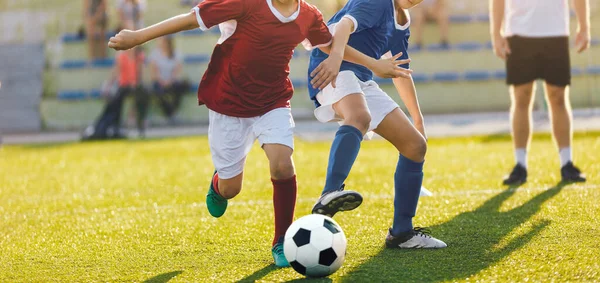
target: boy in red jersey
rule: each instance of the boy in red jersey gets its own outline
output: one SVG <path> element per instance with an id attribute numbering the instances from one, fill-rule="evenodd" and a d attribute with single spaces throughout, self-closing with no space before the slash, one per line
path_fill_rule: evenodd
<path id="1" fill-rule="evenodd" d="M 215 217 L 222 217 L 227 207 L 227 202 L 241 191 L 245 160 L 255 140 L 258 139 L 269 160 L 271 177 L 274 189 L 275 231 L 272 252 L 276 266 L 290 266 L 283 253 L 283 235 L 293 220 L 297 186 L 294 166 L 292 158 L 294 121 L 291 114 L 289 101 L 293 93 L 293 88 L 289 77 L 289 62 L 297 45 L 304 42 L 305 46 L 324 47 L 330 44 L 332 37 L 318 9 L 302 0 L 206 0 L 193 9 L 191 13 L 180 15 L 139 31 L 124 30 L 110 40 L 109 47 L 116 49 L 127 49 L 163 35 L 200 27 L 203 31 L 218 24 L 222 34 L 213 52 L 208 68 L 201 81 L 198 92 L 198 101 L 209 108 L 209 141 L 213 162 L 216 168 L 206 200 L 209 212 Z M 347 55 L 375 70 L 377 74 L 399 72 L 394 60 L 374 62 L 364 55 L 346 51 Z"/>

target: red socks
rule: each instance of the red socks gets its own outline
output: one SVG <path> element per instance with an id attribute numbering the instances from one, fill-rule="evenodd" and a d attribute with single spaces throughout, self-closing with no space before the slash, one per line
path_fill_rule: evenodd
<path id="1" fill-rule="evenodd" d="M 296 176 L 283 180 L 277 180 L 271 179 L 274 188 L 273 195 L 273 200 L 275 220 L 275 235 L 273 241 L 273 245 L 275 245 L 280 237 L 284 236 L 286 231 L 293 222 L 296 200 L 297 189 Z"/>
<path id="2" fill-rule="evenodd" d="M 218 173 L 214 173 L 212 181 L 213 189 L 218 195 L 222 197 L 222 196 L 218 188 L 218 179 L 219 181 Z"/>

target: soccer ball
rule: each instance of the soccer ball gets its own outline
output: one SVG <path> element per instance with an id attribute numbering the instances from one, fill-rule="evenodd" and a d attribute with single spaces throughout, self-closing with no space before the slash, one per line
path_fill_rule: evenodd
<path id="1" fill-rule="evenodd" d="M 303 275 L 310 277 L 322 277 L 330 275 L 340 268 L 344 260 L 346 252 L 347 241 L 344 233 L 338 224 L 332 218 L 322 215 L 316 214 L 312 214 L 300 218 L 293 223 L 288 229 L 285 235 L 284 244 L 284 253 L 286 258 L 295 271 Z"/>

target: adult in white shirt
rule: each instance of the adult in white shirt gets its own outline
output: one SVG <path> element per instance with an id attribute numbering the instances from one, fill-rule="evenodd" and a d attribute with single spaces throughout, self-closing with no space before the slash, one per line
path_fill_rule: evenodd
<path id="1" fill-rule="evenodd" d="M 571 152 L 572 132 L 572 116 L 569 98 L 569 86 L 571 82 L 569 50 L 569 0 L 490 0 L 490 29 L 495 55 L 506 61 L 507 81 L 511 96 L 511 109 L 512 133 L 516 160 L 516 164 L 509 176 L 504 180 L 504 184 L 516 186 L 527 181 L 527 150 L 530 145 L 532 121 L 531 115 L 536 79 L 543 79 L 546 97 L 550 110 L 549 116 L 552 122 L 552 132 L 559 149 L 562 182 L 582 182 L 586 180 L 578 168 L 573 165 Z M 575 46 L 579 54 L 590 47 L 590 27 L 589 0 L 572 0 L 578 22 Z"/>
<path id="2" fill-rule="evenodd" d="M 136 30 L 144 28 L 144 21 L 143 16 L 146 9 L 146 0 L 117 0 L 117 8 L 119 16 L 120 23 L 120 27 L 123 28 L 126 26 L 132 26 L 134 30 Z"/>
<path id="3" fill-rule="evenodd" d="M 174 40 L 170 35 L 159 39 L 157 48 L 152 53 L 150 57 L 151 74 L 153 83 L 153 89 L 154 93 L 157 97 L 160 106 L 163 112 L 170 122 L 175 122 L 175 115 L 180 106 L 182 97 L 189 87 L 188 82 L 182 79 L 183 65 L 183 58 L 175 51 Z"/>

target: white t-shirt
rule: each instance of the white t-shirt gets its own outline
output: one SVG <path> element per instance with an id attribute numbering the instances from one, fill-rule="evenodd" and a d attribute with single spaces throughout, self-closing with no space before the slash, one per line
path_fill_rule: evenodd
<path id="1" fill-rule="evenodd" d="M 182 58 L 176 51 L 174 58 L 169 58 L 166 56 L 157 48 L 152 53 L 150 56 L 150 62 L 154 63 L 157 67 L 160 79 L 167 81 L 172 80 L 178 78 L 173 77 L 173 73 L 177 66 L 183 62 Z"/>
<path id="2" fill-rule="evenodd" d="M 141 16 L 146 9 L 147 4 L 145 0 L 140 0 L 137 6 L 129 1 L 123 0 L 117 0 L 117 7 L 120 12 L 124 13 L 125 17 L 125 20 L 129 20 L 134 22 L 134 29 L 140 29 L 144 27 L 144 22 Z"/>
<path id="3" fill-rule="evenodd" d="M 516 35 L 528 37 L 544 37 L 565 36 L 569 36 L 569 7 L 568 0 L 505 0 L 504 23 L 504 30 L 505 36 L 511 36 Z"/>

